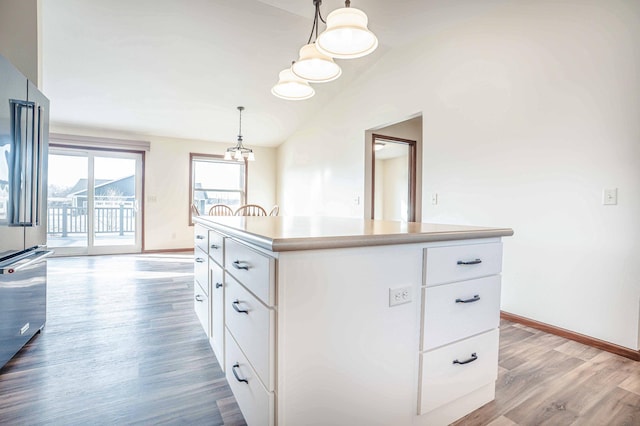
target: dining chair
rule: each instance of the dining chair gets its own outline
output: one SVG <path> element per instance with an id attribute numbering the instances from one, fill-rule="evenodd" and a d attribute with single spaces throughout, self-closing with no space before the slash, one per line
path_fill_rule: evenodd
<path id="1" fill-rule="evenodd" d="M 216 204 L 211 207 L 208 212 L 208 215 L 213 216 L 232 216 L 234 215 L 234 211 L 229 206 L 222 204 Z"/>
<path id="2" fill-rule="evenodd" d="M 279 206 L 275 204 L 268 214 L 268 216 L 277 216 L 279 212 Z"/>
<path id="3" fill-rule="evenodd" d="M 237 216 L 267 216 L 266 211 L 261 206 L 253 204 L 249 204 L 241 206 L 237 209 L 234 215 Z"/>

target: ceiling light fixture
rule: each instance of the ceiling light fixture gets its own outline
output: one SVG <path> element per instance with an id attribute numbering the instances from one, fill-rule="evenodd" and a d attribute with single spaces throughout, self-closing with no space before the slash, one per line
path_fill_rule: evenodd
<path id="1" fill-rule="evenodd" d="M 346 0 L 344 8 L 337 9 L 329 14 L 326 21 L 327 27 L 325 31 L 317 37 L 316 43 L 318 51 L 333 58 L 346 59 L 358 58 L 370 54 L 377 48 L 378 42 L 377 37 L 367 28 L 368 20 L 367 16 L 363 11 L 350 7 L 350 1 Z"/>
<path id="2" fill-rule="evenodd" d="M 224 157 L 225 160 L 230 160 L 234 159 L 238 161 L 243 161 L 245 158 L 249 161 L 255 161 L 255 158 L 252 149 L 246 148 L 243 144 L 243 140 L 241 128 L 242 122 L 242 112 L 245 108 L 241 106 L 236 107 L 239 111 L 239 132 L 237 140 L 237 144 L 233 147 L 227 148 Z"/>
<path id="3" fill-rule="evenodd" d="M 323 0 L 312 0 L 315 8 L 315 14 L 311 32 L 306 44 L 300 49 L 298 60 L 293 62 L 291 67 L 280 72 L 278 82 L 272 89 L 272 94 L 283 99 L 292 100 L 302 100 L 310 98 L 316 93 L 308 83 L 320 83 L 333 81 L 339 77 L 342 73 L 340 66 L 335 63 L 333 58 L 345 59 L 362 57 L 374 51 L 378 45 L 378 41 L 375 35 L 367 28 L 368 20 L 367 15 L 360 10 L 350 8 L 350 0 L 345 0 L 345 8 L 338 9 L 329 14 L 326 22 L 323 18 L 320 9 Z M 318 35 L 318 28 L 320 21 L 328 26 L 322 34 Z M 319 45 L 323 38 L 323 47 Z"/>
<path id="4" fill-rule="evenodd" d="M 298 77 L 289 69 L 282 70 L 279 74 L 279 81 L 271 90 L 272 94 L 280 98 L 288 100 L 304 100 L 310 98 L 315 94 L 315 90 L 304 80 Z"/>
<path id="5" fill-rule="evenodd" d="M 292 64 L 291 70 L 298 77 L 313 83 L 319 83 L 332 81 L 338 78 L 342 72 L 340 66 L 335 63 L 331 57 L 319 52 L 316 47 L 315 40 L 312 44 L 315 32 L 315 39 L 318 39 L 318 26 L 321 20 L 325 24 L 320 11 L 321 0 L 312 0 L 315 7 L 315 15 L 310 35 L 306 44 L 299 50 L 299 59 Z"/>
<path id="6" fill-rule="evenodd" d="M 379 151 L 385 148 L 386 144 L 383 142 L 376 142 L 378 141 L 374 142 L 374 149 L 375 151 Z"/>

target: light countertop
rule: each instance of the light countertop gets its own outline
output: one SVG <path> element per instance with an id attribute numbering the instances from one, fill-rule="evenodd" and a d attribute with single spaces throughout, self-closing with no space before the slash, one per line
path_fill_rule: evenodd
<path id="1" fill-rule="evenodd" d="M 230 236 L 234 237 L 273 252 L 354 247 L 432 242 L 466 239 L 512 236 L 514 231 L 509 228 L 499 228 L 427 223 L 386 221 L 351 218 L 323 217 L 295 217 L 279 216 L 273 217 L 229 216 L 196 216 L 193 221 Z"/>

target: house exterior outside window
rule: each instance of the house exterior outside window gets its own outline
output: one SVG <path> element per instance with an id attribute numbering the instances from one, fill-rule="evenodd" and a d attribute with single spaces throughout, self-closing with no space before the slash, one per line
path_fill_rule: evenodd
<path id="1" fill-rule="evenodd" d="M 240 206 L 246 203 L 247 173 L 247 166 L 246 161 L 232 161 L 224 160 L 222 156 L 191 153 L 190 158 L 190 207 L 193 202 L 201 214 L 206 215 L 212 206 L 218 204 L 225 204 L 235 211 Z M 191 224 L 191 214 L 189 218 Z"/>

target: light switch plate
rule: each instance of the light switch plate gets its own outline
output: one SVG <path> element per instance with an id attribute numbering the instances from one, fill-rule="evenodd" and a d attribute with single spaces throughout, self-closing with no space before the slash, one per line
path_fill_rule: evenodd
<path id="1" fill-rule="evenodd" d="M 607 189 L 604 189 L 603 192 L 603 202 L 602 200 L 603 205 L 617 205 L 617 188 L 611 188 Z"/>

